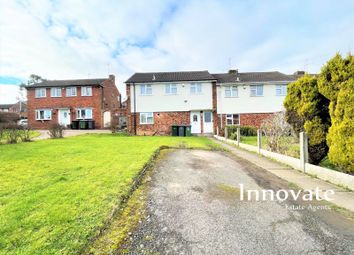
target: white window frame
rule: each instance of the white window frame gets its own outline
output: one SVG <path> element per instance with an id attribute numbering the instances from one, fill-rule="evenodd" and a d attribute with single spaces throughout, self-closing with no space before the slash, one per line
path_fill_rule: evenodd
<path id="1" fill-rule="evenodd" d="M 260 97 L 264 96 L 264 85 L 250 85 L 250 96 L 253 97 Z"/>
<path id="2" fill-rule="evenodd" d="M 150 84 L 141 84 L 140 87 L 140 95 L 146 96 L 147 95 L 152 95 L 152 85 Z"/>
<path id="3" fill-rule="evenodd" d="M 226 125 L 240 125 L 240 114 L 226 114 L 226 118 L 225 119 Z M 235 119 L 234 116 L 236 115 L 238 116 L 237 120 L 238 118 L 238 123 L 235 123 Z M 227 120 L 231 120 L 231 124 L 227 122 L 229 121 Z"/>
<path id="4" fill-rule="evenodd" d="M 62 91 L 60 87 L 53 87 L 50 89 L 51 97 L 62 97 Z M 59 93 L 56 92 L 60 91 L 59 92 Z"/>
<path id="5" fill-rule="evenodd" d="M 93 119 L 93 109 L 91 108 L 77 108 L 76 111 L 76 119 L 80 120 Z M 92 112 L 91 113 L 89 116 L 87 116 L 87 112 L 88 110 Z M 82 111 L 85 111 L 85 113 L 83 117 Z"/>
<path id="6" fill-rule="evenodd" d="M 35 98 L 42 98 L 46 97 L 46 88 L 36 88 L 35 91 Z"/>
<path id="7" fill-rule="evenodd" d="M 286 96 L 287 94 L 287 85 L 283 85 L 285 84 L 281 85 L 276 85 L 276 96 Z"/>
<path id="8" fill-rule="evenodd" d="M 190 88 L 190 93 L 193 95 L 202 94 L 202 83 L 191 83 Z"/>
<path id="9" fill-rule="evenodd" d="M 225 97 L 238 97 L 238 86 L 226 86 L 225 89 Z"/>
<path id="10" fill-rule="evenodd" d="M 66 90 L 66 97 L 73 97 L 77 96 L 77 87 L 67 87 Z M 75 92 L 74 94 L 72 93 L 74 90 Z M 70 90 L 70 94 L 69 92 Z"/>
<path id="11" fill-rule="evenodd" d="M 144 112 L 140 113 L 140 124 L 144 125 L 153 124 L 154 124 L 154 113 L 152 112 Z M 150 118 L 150 122 L 149 120 Z"/>
<path id="12" fill-rule="evenodd" d="M 92 86 L 82 86 L 81 89 L 81 96 L 92 96 L 93 91 L 92 90 Z"/>
<path id="13" fill-rule="evenodd" d="M 39 121 L 46 120 L 52 120 L 52 110 L 50 109 L 37 109 L 35 112 L 35 116 L 36 120 L 41 120 Z M 43 118 L 41 118 L 41 116 L 40 112 L 43 112 Z"/>
<path id="14" fill-rule="evenodd" d="M 165 94 L 168 95 L 176 95 L 177 93 L 177 84 L 173 84 L 173 83 L 171 84 L 166 84 L 165 87 Z"/>

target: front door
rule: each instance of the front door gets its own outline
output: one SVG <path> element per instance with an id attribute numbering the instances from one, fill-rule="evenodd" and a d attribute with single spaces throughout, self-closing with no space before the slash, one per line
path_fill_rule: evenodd
<path id="1" fill-rule="evenodd" d="M 191 120 L 191 133 L 196 134 L 197 134 L 201 133 L 201 124 L 200 113 L 199 111 L 195 111 L 193 112 L 192 110 L 190 118 Z"/>
<path id="2" fill-rule="evenodd" d="M 71 120 L 70 115 L 70 110 L 68 109 L 59 109 L 58 114 L 58 123 L 61 125 L 66 126 L 70 125 Z"/>
<path id="3" fill-rule="evenodd" d="M 204 133 L 213 133 L 213 120 L 212 111 L 204 111 L 203 125 L 203 129 Z"/>

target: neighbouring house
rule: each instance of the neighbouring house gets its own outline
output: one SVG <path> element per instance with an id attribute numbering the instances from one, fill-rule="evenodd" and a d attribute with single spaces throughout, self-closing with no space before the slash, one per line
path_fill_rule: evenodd
<path id="1" fill-rule="evenodd" d="M 281 111 L 283 107 L 283 101 L 286 94 L 288 84 L 298 78 L 300 74 L 288 75 L 278 72 L 258 72 L 240 73 L 236 70 L 231 70 L 227 73 L 211 74 L 207 71 L 134 73 L 126 82 L 128 129 L 129 133 L 141 135 L 171 134 L 171 125 L 191 125 L 192 134 L 212 134 L 224 128 L 225 125 L 246 125 L 259 126 L 263 120 L 273 113 Z"/>
<path id="2" fill-rule="evenodd" d="M 110 127 L 112 117 L 116 109 L 120 107 L 120 94 L 115 84 L 115 79 L 114 75 L 109 75 L 109 78 L 86 79 L 70 80 L 44 80 L 40 82 L 26 86 L 27 92 L 27 99 L 28 123 L 30 127 L 37 129 L 47 129 L 52 125 L 57 123 L 68 127 L 76 120 L 89 120 L 95 122 L 95 128 L 105 128 Z"/>
<path id="3" fill-rule="evenodd" d="M 0 112 L 9 112 L 16 113 L 18 114 L 20 118 L 27 118 L 27 102 L 23 101 L 18 101 L 17 103 L 13 104 L 1 104 L 0 107 Z"/>
<path id="4" fill-rule="evenodd" d="M 0 104 L 0 112 L 10 112 L 10 110 L 13 105 L 14 104 Z"/>
<path id="5" fill-rule="evenodd" d="M 212 74 L 217 80 L 217 109 L 218 121 L 217 121 L 219 130 L 223 130 L 225 125 L 238 125 L 259 127 L 264 119 L 268 118 L 271 114 L 283 110 L 283 102 L 287 93 L 287 87 L 289 83 L 298 79 L 297 74 L 291 75 L 287 75 L 276 71 L 274 72 L 253 72 L 239 73 L 238 70 L 231 70 L 227 73 Z"/>

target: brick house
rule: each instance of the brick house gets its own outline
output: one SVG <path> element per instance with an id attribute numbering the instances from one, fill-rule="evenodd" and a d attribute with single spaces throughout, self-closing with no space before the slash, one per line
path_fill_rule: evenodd
<path id="1" fill-rule="evenodd" d="M 250 125 L 258 127 L 264 119 L 276 112 L 281 111 L 286 93 L 287 85 L 299 77 L 295 75 L 288 75 L 278 72 L 260 72 L 240 73 L 236 70 L 231 70 L 227 73 L 211 74 L 207 71 L 175 72 L 136 73 L 126 81 L 127 103 L 128 131 L 133 134 L 144 135 L 171 135 L 171 126 L 175 124 L 180 125 L 191 125 L 193 134 L 212 134 L 223 129 L 225 125 Z"/>
<path id="2" fill-rule="evenodd" d="M 27 99 L 28 123 L 30 127 L 37 129 L 47 129 L 52 125 L 57 123 L 69 127 L 73 120 L 93 120 L 95 123 L 95 128 L 102 128 L 109 127 L 115 109 L 120 108 L 120 94 L 115 84 L 115 79 L 114 75 L 109 75 L 109 78 L 95 79 L 65 80 L 44 80 L 40 82 L 26 86 L 27 92 Z"/>

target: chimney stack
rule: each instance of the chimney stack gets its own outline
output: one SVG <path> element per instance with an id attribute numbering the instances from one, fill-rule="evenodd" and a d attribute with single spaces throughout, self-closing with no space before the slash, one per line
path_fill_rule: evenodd
<path id="1" fill-rule="evenodd" d="M 299 70 L 295 72 L 294 75 L 298 75 L 301 76 L 305 75 L 305 71 L 301 71 Z"/>
<path id="2" fill-rule="evenodd" d="M 111 74 L 109 75 L 109 79 L 113 81 L 114 83 L 115 81 L 115 75 Z"/>
<path id="3" fill-rule="evenodd" d="M 237 76 L 238 72 L 238 69 L 231 69 L 227 72 L 230 74 L 236 74 Z"/>

